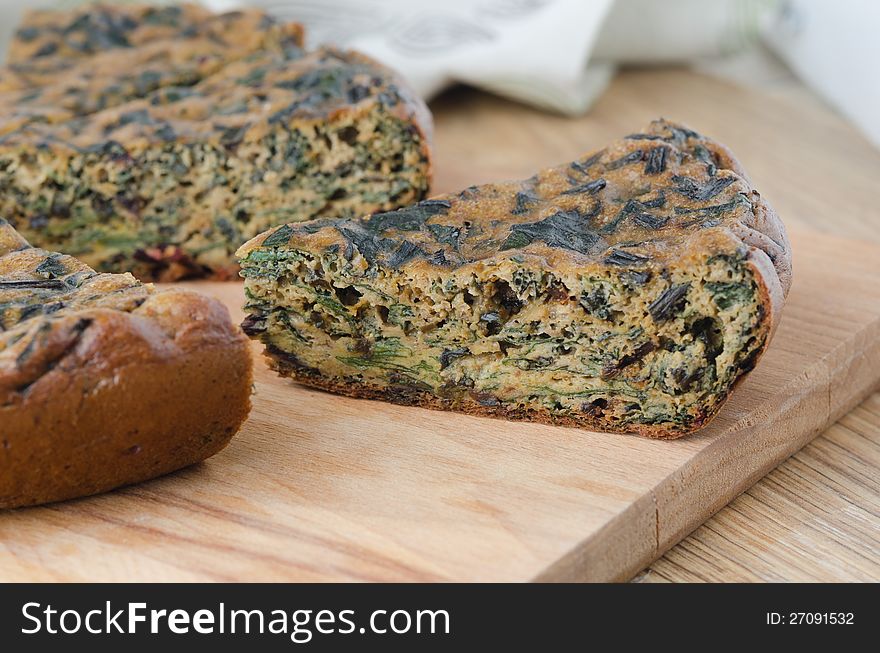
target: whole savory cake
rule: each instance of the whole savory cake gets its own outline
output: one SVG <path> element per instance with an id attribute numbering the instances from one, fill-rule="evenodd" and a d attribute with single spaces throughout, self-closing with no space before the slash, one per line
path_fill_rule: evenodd
<path id="1" fill-rule="evenodd" d="M 397 210 L 355 219 L 328 219 L 282 226 L 256 237 L 239 250 L 247 297 L 245 331 L 265 344 L 268 360 L 277 371 L 308 385 L 354 396 L 510 418 L 542 421 L 665 438 L 679 437 L 706 424 L 767 347 L 790 283 L 790 252 L 783 226 L 725 147 L 684 127 L 661 120 L 573 163 L 542 171 L 526 181 L 473 187 Z"/>
<path id="2" fill-rule="evenodd" d="M 187 6 L 149 10 L 142 7 L 98 8 L 69 15 L 64 12 L 39 12 L 19 30 L 10 67 L 0 75 L 0 213 L 34 244 L 76 255 L 99 271 L 132 271 L 138 278 L 164 280 L 204 276 L 228 278 L 238 270 L 233 254 L 240 243 L 274 225 L 329 215 L 342 217 L 395 208 L 424 198 L 430 184 L 430 117 L 423 102 L 392 72 L 363 55 L 329 49 L 303 52 L 300 27 L 278 25 L 259 11 L 248 10 L 213 16 Z"/>
<path id="3" fill-rule="evenodd" d="M 151 478 L 200 461 L 222 450 L 250 412 L 251 364 L 248 341 L 232 323 L 225 308 L 218 301 L 184 290 L 158 291 L 126 274 L 100 274 L 74 258 L 32 247 L 0 218 L 0 508 L 20 507 L 92 494 Z"/>

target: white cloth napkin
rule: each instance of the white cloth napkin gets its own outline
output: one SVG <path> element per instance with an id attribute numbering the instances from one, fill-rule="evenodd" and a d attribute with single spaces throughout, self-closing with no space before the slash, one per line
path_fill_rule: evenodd
<path id="1" fill-rule="evenodd" d="M 280 18 L 305 23 L 309 47 L 327 43 L 360 49 L 401 72 L 424 97 L 429 98 L 453 84 L 464 83 L 550 110 L 573 115 L 583 114 L 605 89 L 619 64 L 648 64 L 716 60 L 747 49 L 761 38 L 808 84 L 822 94 L 880 147 L 880 0 L 256 0 L 202 0 L 207 6 L 220 11 L 247 4 L 261 7 Z M 0 58 L 25 6 L 71 6 L 83 0 L 0 0 Z M 752 56 L 753 69 L 762 58 Z"/>
<path id="2" fill-rule="evenodd" d="M 330 43 L 362 50 L 403 73 L 421 94 L 428 98 L 453 83 L 464 83 L 555 111 L 581 115 L 604 90 L 618 63 L 681 61 L 733 51 L 758 35 L 759 18 L 768 14 L 774 3 L 763 0 L 672 0 L 442 0 L 251 0 L 250 4 L 261 6 L 277 16 L 305 23 L 309 44 Z M 212 6 L 226 8 L 237 4 L 228 0 L 208 0 Z"/>

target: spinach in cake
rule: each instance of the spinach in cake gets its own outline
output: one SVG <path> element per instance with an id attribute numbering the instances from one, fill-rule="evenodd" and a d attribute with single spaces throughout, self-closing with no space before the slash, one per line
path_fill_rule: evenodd
<path id="1" fill-rule="evenodd" d="M 346 394 L 519 419 L 531 419 L 672 438 L 705 425 L 766 346 L 790 276 L 789 252 L 783 229 L 723 147 L 679 125 L 656 120 L 644 133 L 634 134 L 578 161 L 543 171 L 526 181 L 484 185 L 418 203 L 400 210 L 351 219 L 332 218 L 282 226 L 252 240 L 239 251 L 247 296 L 245 332 L 264 344 L 272 367 L 302 382 Z"/>

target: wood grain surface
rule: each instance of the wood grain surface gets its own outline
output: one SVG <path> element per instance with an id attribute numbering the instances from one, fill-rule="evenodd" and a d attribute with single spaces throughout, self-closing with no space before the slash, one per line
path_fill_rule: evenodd
<path id="1" fill-rule="evenodd" d="M 840 116 L 793 77 L 778 80 L 757 92 L 681 69 L 648 69 L 624 72 L 587 117 L 573 121 L 551 116 L 476 93 L 455 92 L 433 107 L 441 135 L 456 147 L 452 152 L 440 151 L 439 177 L 460 185 L 456 161 L 465 155 L 483 169 L 488 163 L 512 178 L 528 172 L 518 160 L 509 160 L 502 149 L 488 147 L 492 141 L 530 148 L 547 163 L 564 159 L 556 153 L 574 154 L 582 131 L 598 131 L 607 124 L 609 134 L 658 115 L 689 122 L 727 143 L 740 157 L 755 183 L 790 225 L 804 224 L 817 231 L 880 244 L 880 202 L 876 199 L 880 180 L 880 152 Z M 878 392 L 729 505 L 637 577 L 642 582 L 755 581 L 880 581 L 880 400 Z"/>
<path id="2" fill-rule="evenodd" d="M 795 283 L 777 337 L 763 361 L 707 431 L 673 443 L 477 418 L 347 399 L 307 390 L 275 377 L 259 362 L 254 415 L 228 449 L 206 463 L 162 479 L 100 497 L 0 514 L 0 580 L 305 580 L 328 579 L 389 580 L 601 580 L 630 578 L 845 412 L 876 385 L 880 370 L 880 247 L 871 244 L 880 227 L 873 196 L 880 170 L 880 156 L 829 110 L 803 91 L 758 94 L 682 71 L 639 71 L 622 75 L 590 116 L 573 121 L 470 92 L 457 91 L 437 101 L 437 192 L 499 178 L 528 176 L 538 167 L 573 158 L 660 115 L 686 122 L 727 143 L 740 157 L 758 187 L 791 226 L 795 249 Z M 878 465 L 880 461 L 880 398 L 875 394 L 793 458 L 789 459 L 637 577 L 641 580 L 878 580 Z M 200 287 L 238 307 L 240 286 L 203 283 Z"/>
<path id="3" fill-rule="evenodd" d="M 151 482 L 98 497 L 0 515 L 0 575 L 6 579 L 123 580 L 619 580 L 631 577 L 860 400 L 880 376 L 880 248 L 806 231 L 792 232 L 797 274 L 777 334 L 765 356 L 710 426 L 689 438 L 666 441 L 504 421 L 347 398 L 310 390 L 278 377 L 258 359 L 253 413 L 227 450 L 199 466 Z M 236 320 L 241 320 L 242 286 L 233 282 L 190 284 L 225 301 Z"/>

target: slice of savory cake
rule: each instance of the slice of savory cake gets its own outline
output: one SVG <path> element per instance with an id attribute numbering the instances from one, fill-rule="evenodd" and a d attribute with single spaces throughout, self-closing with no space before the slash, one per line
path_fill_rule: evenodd
<path id="1" fill-rule="evenodd" d="M 73 257 L 33 248 L 0 218 L 0 508 L 19 507 L 92 494 L 150 478 L 199 462 L 223 449 L 250 411 L 251 361 L 248 341 L 233 324 L 224 306 L 215 300 L 184 290 L 159 291 L 134 279 L 130 274 L 99 274 Z"/>
<path id="2" fill-rule="evenodd" d="M 245 332 L 264 343 L 271 366 L 302 383 L 353 396 L 498 416 L 673 438 L 699 428 L 714 416 L 737 380 L 750 370 L 767 346 L 790 282 L 790 253 L 783 226 L 754 189 L 726 147 L 681 126 L 657 120 L 650 127 L 572 163 L 543 171 L 526 181 L 473 187 L 395 211 L 347 220 L 328 219 L 279 227 L 250 241 L 239 250 L 247 298 Z"/>
<path id="3" fill-rule="evenodd" d="M 426 106 L 396 74 L 363 55 L 329 49 L 306 53 L 300 49 L 300 27 L 279 25 L 253 9 L 194 20 L 191 7 L 171 15 L 98 7 L 96 15 L 78 10 L 77 16 L 98 17 L 65 37 L 32 23 L 18 38 L 54 44 L 60 52 L 77 47 L 80 32 L 105 36 L 109 24 L 156 22 L 150 29 L 134 27 L 112 38 L 108 47 L 87 49 L 64 70 L 27 56 L 18 41 L 16 62 L 0 79 L 0 213 L 35 245 L 76 255 L 99 271 L 131 271 L 141 279 L 173 280 L 201 276 L 228 278 L 237 272 L 233 251 L 244 241 L 277 224 L 324 215 L 342 217 L 395 208 L 424 198 L 430 183 L 429 145 L 431 122 Z M 130 45 L 113 47 L 123 36 Z"/>

